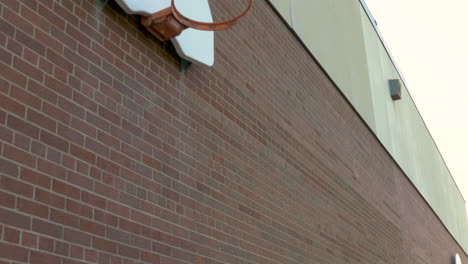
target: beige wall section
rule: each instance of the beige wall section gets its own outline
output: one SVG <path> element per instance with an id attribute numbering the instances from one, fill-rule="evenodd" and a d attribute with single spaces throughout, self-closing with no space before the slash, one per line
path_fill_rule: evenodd
<path id="1" fill-rule="evenodd" d="M 465 209 L 465 203 L 454 182 L 451 175 L 405 86 L 402 87 L 402 99 L 394 102 L 390 97 L 388 79 L 401 79 L 397 69 L 367 15 L 359 0 L 270 0 L 296 32 L 337 85 L 347 97 L 410 179 L 415 185 L 462 247 L 468 254 L 468 221 Z"/>

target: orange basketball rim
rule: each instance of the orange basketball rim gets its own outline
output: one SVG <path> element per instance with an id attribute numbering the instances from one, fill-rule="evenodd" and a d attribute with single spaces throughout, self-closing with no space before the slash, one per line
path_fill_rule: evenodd
<path id="1" fill-rule="evenodd" d="M 176 7 L 173 0 L 171 0 L 171 6 L 149 16 L 142 16 L 141 23 L 154 35 L 161 41 L 166 41 L 179 35 L 184 30 L 188 28 L 192 28 L 200 30 L 211 31 L 217 31 L 229 29 L 235 25 L 240 18 L 247 14 L 251 7 L 254 0 L 249 0 L 247 7 L 242 13 L 228 20 L 216 22 L 204 22 L 193 20 L 183 15 Z"/>

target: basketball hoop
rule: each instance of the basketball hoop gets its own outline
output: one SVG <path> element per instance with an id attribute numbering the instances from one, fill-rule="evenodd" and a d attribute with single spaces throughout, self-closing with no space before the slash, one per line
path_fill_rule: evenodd
<path id="1" fill-rule="evenodd" d="M 217 31 L 229 29 L 235 25 L 240 18 L 244 16 L 248 12 L 252 5 L 253 0 L 248 0 L 249 2 L 245 10 L 238 15 L 228 20 L 216 22 L 204 22 L 193 20 L 181 14 L 174 4 L 174 0 L 171 0 L 171 6 L 158 12 L 148 16 L 141 16 L 141 23 L 155 36 L 162 41 L 166 41 L 179 35 L 184 29 L 190 28 L 207 31 Z"/>

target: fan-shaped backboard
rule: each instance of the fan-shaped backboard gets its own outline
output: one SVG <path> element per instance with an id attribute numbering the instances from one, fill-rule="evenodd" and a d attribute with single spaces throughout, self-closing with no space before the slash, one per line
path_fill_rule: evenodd
<path id="1" fill-rule="evenodd" d="M 214 65 L 214 32 L 210 31 L 202 31 L 188 28 L 179 35 L 171 40 L 180 56 L 185 59 L 190 61 L 197 62 L 210 66 Z M 171 1 L 169 0 L 115 0 L 128 14 L 136 14 L 146 16 L 156 13 L 166 8 L 170 7 Z M 213 22 L 211 11 L 208 0 L 176 0 L 175 3 L 179 11 L 187 17 L 196 20 L 206 22 Z"/>

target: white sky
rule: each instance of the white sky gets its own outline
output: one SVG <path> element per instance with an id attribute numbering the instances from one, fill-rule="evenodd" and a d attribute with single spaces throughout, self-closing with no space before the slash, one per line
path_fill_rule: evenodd
<path id="1" fill-rule="evenodd" d="M 468 37 L 468 0 L 366 0 L 366 4 L 377 21 L 379 29 L 402 72 L 408 87 L 427 125 L 466 201 L 468 201 Z"/>

